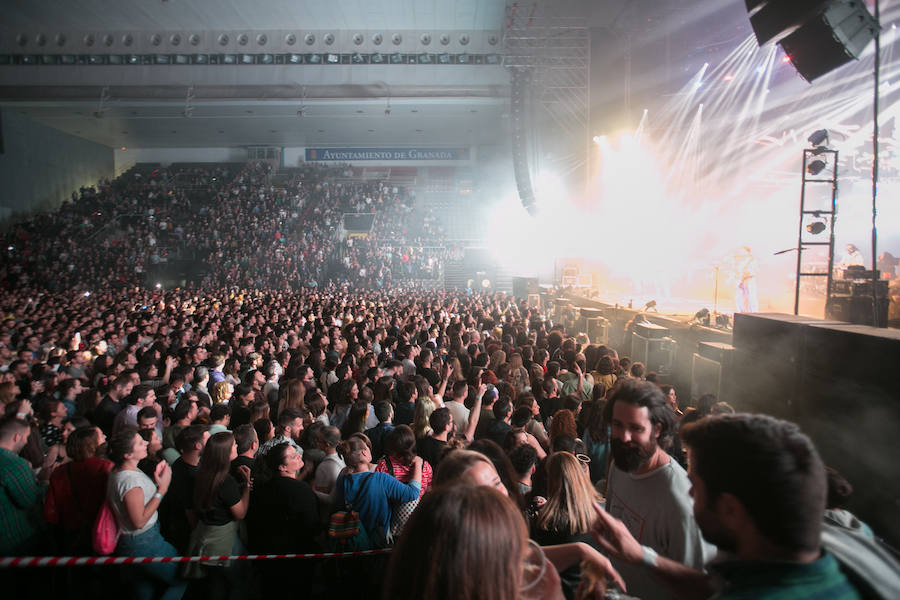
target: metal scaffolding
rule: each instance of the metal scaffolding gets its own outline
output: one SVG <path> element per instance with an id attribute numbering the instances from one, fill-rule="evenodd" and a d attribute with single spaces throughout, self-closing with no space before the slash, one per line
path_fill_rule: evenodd
<path id="1" fill-rule="evenodd" d="M 513 3 L 507 7 L 506 24 L 503 43 L 503 65 L 511 69 L 530 72 L 530 99 L 532 103 L 532 136 L 536 157 L 532 166 L 538 169 L 550 154 L 554 172 L 566 175 L 583 168 L 586 178 L 590 139 L 590 31 L 581 18 L 554 15 L 554 3 L 546 2 Z M 546 126 L 541 126 L 546 117 L 550 119 Z"/>

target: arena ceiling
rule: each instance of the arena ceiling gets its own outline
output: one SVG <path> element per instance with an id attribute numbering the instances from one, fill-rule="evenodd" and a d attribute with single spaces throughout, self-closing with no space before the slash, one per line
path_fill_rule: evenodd
<path id="1" fill-rule="evenodd" d="M 504 132 L 508 107 L 508 71 L 496 64 L 462 65 L 347 65 L 146 65 L 0 65 L 0 108 L 15 110 L 52 127 L 113 147 L 227 147 L 251 145 L 390 144 L 491 144 Z M 532 11 L 537 3 L 500 0 L 126 0 L 14 0 L 4 2 L 4 18 L 0 26 L 0 55 L 30 55 L 40 62 L 44 55 L 89 57 L 95 55 L 196 55 L 281 55 L 284 60 L 292 53 L 348 53 L 468 54 L 486 56 L 502 52 L 504 29 L 513 11 Z M 677 6 L 701 13 L 723 4 L 718 0 L 556 0 L 547 4 L 553 11 L 593 27 L 618 28 L 627 20 L 649 22 Z"/>

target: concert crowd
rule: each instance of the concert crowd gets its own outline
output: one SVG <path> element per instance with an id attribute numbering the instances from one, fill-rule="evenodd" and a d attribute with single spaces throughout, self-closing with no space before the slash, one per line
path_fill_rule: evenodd
<path id="1" fill-rule="evenodd" d="M 306 167 L 286 187 L 273 187 L 262 164 L 235 170 L 226 167 L 138 172 L 82 191 L 58 210 L 19 224 L 8 233 L 0 296 L 0 463 L 0 556 L 197 556 L 194 562 L 0 571 L 4 586 L 18 597 L 130 595 L 137 598 L 260 598 L 283 593 L 312 598 L 657 598 L 672 597 L 773 598 L 788 588 L 809 597 L 859 598 L 864 591 L 889 589 L 894 580 L 847 578 L 855 558 L 823 544 L 822 529 L 876 544 L 873 532 L 844 508 L 852 487 L 837 473 L 827 472 L 810 440 L 792 424 L 760 415 L 742 415 L 710 395 L 680 405 L 677 391 L 608 345 L 593 342 L 553 313 L 504 294 L 450 293 L 425 286 L 454 255 L 433 218 L 418 223 L 414 195 L 390 182 L 346 181 L 343 167 Z M 145 276 L 167 253 L 205 262 L 209 269 L 197 287 L 158 289 Z M 344 212 L 376 214 L 369 237 L 341 239 L 334 232 Z M 223 556 L 369 551 L 389 551 L 356 558 L 224 560 Z M 116 535 L 104 536 L 99 523 L 111 524 Z M 856 561 L 873 560 L 857 549 Z"/>

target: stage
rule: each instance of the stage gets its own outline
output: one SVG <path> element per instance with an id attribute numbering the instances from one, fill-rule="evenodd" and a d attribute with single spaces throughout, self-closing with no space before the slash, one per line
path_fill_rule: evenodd
<path id="1" fill-rule="evenodd" d="M 900 442 L 896 433 L 900 420 L 900 392 L 893 369 L 900 364 L 900 331 L 779 313 L 739 313 L 734 316 L 734 330 L 713 329 L 690 322 L 692 315 L 642 312 L 652 326 L 626 335 L 625 325 L 641 312 L 571 294 L 552 301 L 577 307 L 585 318 L 577 324 L 589 325 L 587 319 L 606 318 L 605 343 L 618 350 L 620 356 L 632 357 L 655 343 L 660 352 L 654 358 L 668 359 L 669 368 L 660 372 L 659 381 L 676 386 L 680 405 L 687 406 L 702 393 L 714 393 L 740 412 L 759 412 L 796 422 L 814 441 L 825 462 L 842 473 L 856 488 L 849 508 L 895 546 L 900 545 L 900 524 L 895 517 L 900 500 Z M 604 343 L 604 339 L 591 339 L 591 343 Z"/>

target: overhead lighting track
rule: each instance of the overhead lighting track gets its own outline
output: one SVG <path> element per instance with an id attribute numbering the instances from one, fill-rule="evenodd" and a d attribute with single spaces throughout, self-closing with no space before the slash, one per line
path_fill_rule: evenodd
<path id="1" fill-rule="evenodd" d="M 145 66 L 238 65 L 242 66 L 255 65 L 322 65 L 326 66 L 339 65 L 442 65 L 501 65 L 500 54 L 442 53 L 358 53 L 286 53 L 282 54 L 262 53 L 257 54 L 239 53 L 205 54 L 0 54 L 0 66 L 129 66 L 138 65 Z"/>

